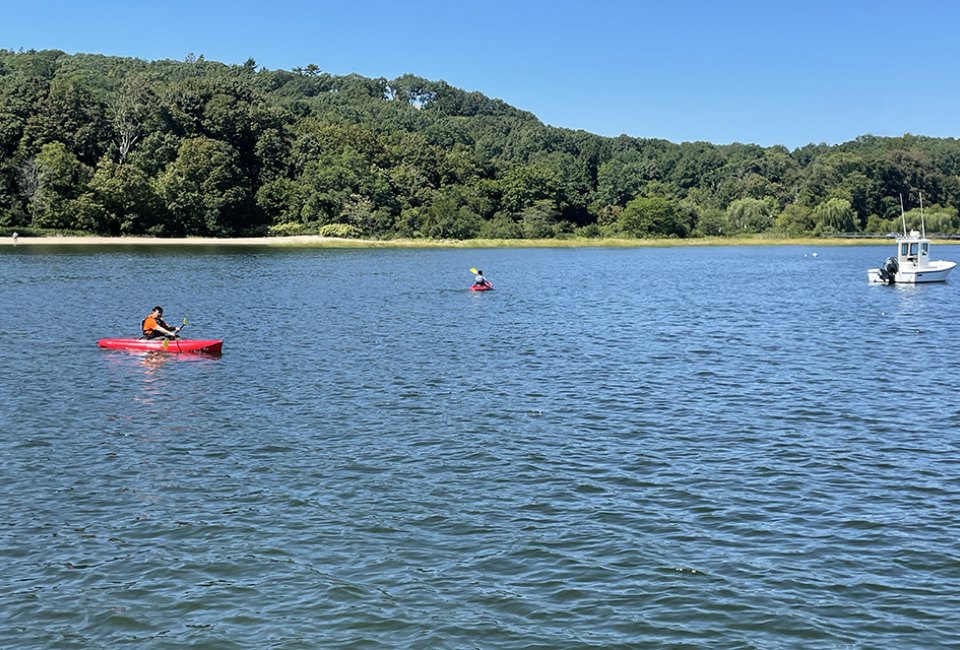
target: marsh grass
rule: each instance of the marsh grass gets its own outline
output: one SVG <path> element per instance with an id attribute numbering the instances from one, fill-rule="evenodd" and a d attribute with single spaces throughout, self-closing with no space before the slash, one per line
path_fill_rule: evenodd
<path id="1" fill-rule="evenodd" d="M 579 247 L 602 248 L 723 246 L 755 246 L 778 245 L 809 246 L 849 246 L 869 244 L 876 245 L 890 244 L 893 240 L 880 238 L 845 239 L 839 238 L 712 237 L 701 238 L 623 239 L 616 238 L 518 239 L 428 240 L 424 239 L 370 240 L 318 238 L 300 241 L 270 241 L 268 245 L 283 246 L 311 246 L 333 248 L 544 248 L 575 248 Z"/>

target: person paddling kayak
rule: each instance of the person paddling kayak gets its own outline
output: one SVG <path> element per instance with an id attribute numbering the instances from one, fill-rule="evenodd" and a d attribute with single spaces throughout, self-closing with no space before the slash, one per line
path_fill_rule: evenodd
<path id="1" fill-rule="evenodd" d="M 476 270 L 475 280 L 474 287 L 485 287 L 490 286 L 490 282 L 484 277 L 482 270 Z"/>
<path id="2" fill-rule="evenodd" d="M 169 338 L 175 338 L 180 329 L 179 327 L 171 327 L 162 319 L 163 309 L 159 306 L 155 306 L 148 316 L 141 322 L 142 337 L 145 339 L 152 339 L 164 337 Z"/>

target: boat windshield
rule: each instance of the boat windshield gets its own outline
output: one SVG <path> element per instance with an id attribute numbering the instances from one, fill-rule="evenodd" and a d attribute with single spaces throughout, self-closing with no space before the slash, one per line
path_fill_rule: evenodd
<path id="1" fill-rule="evenodd" d="M 908 254 L 909 244 L 905 242 L 901 244 L 901 249 L 900 253 L 902 256 L 906 256 Z"/>
<path id="2" fill-rule="evenodd" d="M 917 255 L 918 249 L 918 244 L 915 242 L 910 244 L 910 255 Z"/>
<path id="3" fill-rule="evenodd" d="M 924 255 L 928 255 L 928 243 L 925 242 L 921 244 L 921 254 Z"/>

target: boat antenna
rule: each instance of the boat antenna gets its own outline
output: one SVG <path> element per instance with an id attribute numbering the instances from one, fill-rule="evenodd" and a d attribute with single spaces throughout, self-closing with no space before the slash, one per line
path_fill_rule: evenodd
<path id="1" fill-rule="evenodd" d="M 904 207 L 902 193 L 900 193 L 899 196 L 900 197 L 901 213 L 903 232 L 904 237 L 908 236 L 907 235 L 905 220 Z"/>
<path id="2" fill-rule="evenodd" d="M 921 220 L 921 236 L 925 239 L 925 228 L 923 212 L 922 196 L 922 192 L 920 192 L 919 195 L 920 212 Z"/>

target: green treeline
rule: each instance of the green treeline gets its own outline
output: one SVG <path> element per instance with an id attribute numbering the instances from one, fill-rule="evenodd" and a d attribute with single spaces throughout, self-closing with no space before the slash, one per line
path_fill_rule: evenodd
<path id="1" fill-rule="evenodd" d="M 949 234 L 960 232 L 960 143 L 955 139 L 865 136 L 838 146 L 810 145 L 791 151 L 784 147 L 607 137 L 543 125 L 535 116 L 488 97 L 410 75 L 391 80 L 329 75 L 313 65 L 287 72 L 259 69 L 253 59 L 234 67 L 190 56 L 184 61 L 157 61 L 46 51 L 0 51 L 0 227 L 79 231 L 109 235 L 206 236 L 317 234 L 346 237 L 463 239 L 484 238 L 640 237 L 730 235 L 766 232 L 789 236 L 841 233 L 884 233 L 900 230 L 900 193 L 905 197 L 908 227 L 919 219 L 918 198 L 922 192 L 927 232 Z"/>

